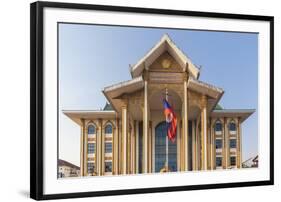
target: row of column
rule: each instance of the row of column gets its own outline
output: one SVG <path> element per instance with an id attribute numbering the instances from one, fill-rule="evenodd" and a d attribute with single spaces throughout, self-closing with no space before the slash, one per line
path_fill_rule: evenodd
<path id="1" fill-rule="evenodd" d="M 192 155 L 192 170 L 200 170 L 215 169 L 216 165 L 216 159 L 215 136 L 212 121 L 207 119 L 207 100 L 206 96 L 202 96 L 201 103 L 201 110 L 200 115 L 197 120 L 192 122 L 192 132 L 191 136 L 192 146 L 191 150 L 192 154 L 189 154 L 188 145 L 188 95 L 187 90 L 185 90 L 182 117 L 183 117 L 181 137 L 180 136 L 179 171 L 187 171 L 189 167 L 188 163 L 189 159 L 188 158 Z M 113 138 L 112 143 L 113 147 L 112 152 L 112 174 L 121 174 L 136 173 L 137 148 L 136 141 L 137 126 L 136 122 L 131 120 L 133 124 L 129 124 L 130 121 L 128 111 L 128 106 L 126 102 L 121 110 L 121 120 L 116 117 L 112 138 Z M 143 141 L 143 158 L 142 160 L 143 164 L 142 173 L 148 173 L 152 172 L 152 131 L 148 131 L 153 128 L 149 125 L 149 108 L 147 100 L 148 91 L 147 86 L 147 81 L 145 81 L 144 88 L 143 124 L 143 139 L 138 141 Z M 99 121 L 96 138 L 96 148 L 95 163 L 97 175 L 103 175 L 104 171 L 104 137 L 102 134 L 102 120 Z M 81 135 L 81 151 L 80 155 L 81 163 L 81 175 L 87 175 L 87 129 L 85 126 L 85 120 L 82 120 Z M 238 120 L 237 129 L 237 168 L 241 167 L 241 128 L 240 120 Z M 229 151 L 226 147 L 227 144 L 223 143 L 224 147 L 223 152 L 223 164 L 227 167 L 228 163 Z M 226 132 L 223 132 L 223 136 L 224 142 L 229 140 Z M 224 131 L 228 131 L 225 123 L 224 125 Z M 184 88 L 188 84 L 184 81 Z M 121 122 L 121 128 L 119 127 Z"/>
<path id="2" fill-rule="evenodd" d="M 137 155 L 137 151 L 136 153 L 137 144 L 136 146 L 137 141 L 136 137 L 137 129 L 138 129 L 136 121 L 131 120 L 129 116 L 127 102 L 122 108 L 121 114 L 121 118 L 122 124 L 121 122 L 120 142 L 115 142 L 114 146 L 121 149 L 119 149 L 119 154 L 113 155 L 113 159 L 117 161 L 114 168 L 115 172 L 114 174 L 134 174 L 136 173 L 136 169 L 137 161 L 136 163 Z M 116 149 L 117 151 L 118 153 L 118 149 Z M 118 136 L 118 134 L 115 135 Z"/>
<path id="3" fill-rule="evenodd" d="M 191 120 L 191 136 L 192 146 L 191 150 L 192 152 L 193 153 L 188 156 L 192 156 L 192 165 L 188 166 L 193 170 L 205 170 L 209 169 L 208 164 L 209 166 L 210 160 L 209 156 L 210 154 L 210 141 L 208 138 L 208 133 L 209 133 L 208 129 L 207 108 L 207 100 L 206 96 L 203 95 L 201 99 L 200 113 L 196 120 Z"/>
<path id="4" fill-rule="evenodd" d="M 223 125 L 224 125 L 222 133 L 223 144 L 222 151 L 222 156 L 223 162 L 222 167 L 225 169 L 229 168 L 231 166 L 230 163 L 230 157 L 233 156 L 231 153 L 230 148 L 230 132 L 228 128 L 229 120 L 230 119 L 224 118 Z M 236 131 L 235 135 L 236 141 L 236 149 L 234 157 L 235 156 L 236 158 L 236 166 L 237 168 L 241 168 L 242 153 L 241 130 L 241 118 L 238 118 L 236 122 Z"/>
<path id="5" fill-rule="evenodd" d="M 102 126 L 103 122 L 101 118 L 98 122 L 98 126 L 96 129 L 95 141 L 96 149 L 94 153 L 94 159 L 95 171 L 96 175 L 100 175 L 99 176 L 104 174 L 105 166 L 105 151 L 104 153 L 105 145 L 105 139 L 103 133 L 103 131 Z M 81 138 L 80 149 L 80 167 L 81 175 L 83 176 L 87 176 L 88 174 L 88 134 L 86 125 L 84 119 L 81 119 L 82 124 L 81 129 L 81 135 L 80 140 Z M 112 137 L 114 137 L 114 131 L 113 129 Z"/>
<path id="6" fill-rule="evenodd" d="M 148 85 L 147 81 L 144 81 L 144 93 L 143 116 L 143 151 L 142 149 L 143 155 L 142 163 L 143 162 L 142 173 L 148 173 L 152 172 L 152 144 L 150 136 L 153 133 L 149 131 L 149 117 L 148 94 Z M 180 133 L 181 137 L 180 146 L 180 166 L 179 171 L 187 171 L 189 167 L 188 162 L 189 162 L 188 139 L 188 100 L 187 85 L 187 81 L 184 81 L 184 89 L 185 89 L 183 94 L 184 98 L 182 115 L 183 119 L 182 126 L 182 133 Z M 200 149 L 202 150 L 198 152 L 194 152 L 198 155 L 194 155 L 194 159 L 200 160 L 200 167 L 195 165 L 196 160 L 194 160 L 194 166 L 203 170 L 207 170 L 207 100 L 206 96 L 202 96 L 202 100 L 201 121 L 201 134 L 199 139 L 197 136 L 198 142 L 200 138 L 200 146 L 194 146 L 193 151 Z M 129 122 L 128 117 L 128 107 L 126 103 L 122 108 L 121 116 L 122 120 L 122 128 L 121 133 L 122 139 L 121 146 L 122 144 L 121 157 L 121 173 L 125 174 L 129 172 L 128 161 L 132 158 L 129 158 L 130 152 L 127 151 L 129 147 L 127 141 L 129 141 L 130 136 L 128 136 L 128 127 Z M 136 166 L 136 163 L 132 164 Z"/>
<path id="7" fill-rule="evenodd" d="M 130 157 L 131 153 L 130 148 L 134 148 L 133 155 L 137 155 L 135 149 L 136 147 L 135 126 L 133 132 L 134 141 L 133 145 L 130 145 L 131 142 L 129 132 L 129 124 L 128 103 L 125 98 L 124 106 L 123 105 L 121 112 L 121 137 L 119 141 L 118 145 L 121 145 L 120 156 L 120 163 L 115 162 L 113 167 L 120 166 L 119 172 L 122 174 L 131 173 L 130 168 L 133 167 L 133 172 L 135 172 L 136 162 L 133 162 L 132 167 L 130 160 L 133 159 L 136 161 L 136 156 L 133 158 Z M 149 127 L 150 122 L 149 119 L 148 91 L 148 79 L 145 73 L 144 75 L 144 97 L 142 110 L 143 114 L 143 137 L 142 162 L 142 173 L 148 173 L 152 172 L 152 132 L 148 129 L 153 127 Z M 180 164 L 180 171 L 187 171 L 189 166 L 188 165 L 189 160 L 188 147 L 188 100 L 187 83 L 188 75 L 186 75 L 183 84 L 183 108 L 182 114 L 183 120 L 181 136 L 180 147 Z M 201 116 L 202 118 L 202 135 L 201 140 L 202 148 L 205 148 L 200 152 L 203 154 L 201 163 L 205 169 L 207 164 L 206 162 L 207 158 L 206 157 L 207 147 L 202 145 L 206 143 L 207 125 L 206 97 L 204 97 L 205 104 L 203 108 Z M 119 151 L 113 150 L 117 152 Z"/>
<path id="8" fill-rule="evenodd" d="M 189 155 L 188 144 L 184 145 L 183 142 L 189 142 L 182 139 L 180 141 L 180 162 L 179 171 L 187 171 L 189 167 L 188 162 L 188 157 L 192 155 L 192 166 L 191 164 L 192 170 L 208 170 L 216 169 L 216 145 L 215 147 L 216 136 L 214 128 L 215 121 L 210 118 L 207 122 L 206 98 L 202 97 L 202 106 L 200 115 L 197 120 L 191 121 L 191 136 L 192 146 L 191 150 L 192 154 Z M 134 174 L 137 170 L 137 139 L 138 123 L 133 120 L 132 129 L 129 125 L 129 118 L 127 106 L 122 107 L 121 129 L 119 126 L 119 118 L 116 118 L 115 123 L 115 127 L 113 127 L 112 142 L 113 147 L 112 152 L 112 174 Z M 102 126 L 102 120 L 99 120 L 99 122 L 96 134 L 95 170 L 98 175 L 103 175 L 105 167 L 104 150 L 104 143 L 105 143 Z M 143 164 L 142 173 L 148 173 L 152 172 L 152 127 L 150 121 L 148 126 L 147 143 L 143 145 L 143 156 L 147 151 L 147 158 L 143 158 Z M 83 176 L 87 175 L 87 146 L 88 142 L 87 131 L 87 127 L 85 127 L 85 120 L 82 120 L 81 135 L 81 173 Z M 229 141 L 229 135 L 226 117 L 223 122 L 222 140 L 223 144 L 222 151 L 222 158 L 223 168 L 228 168 L 230 164 L 229 161 L 230 156 Z M 237 140 L 236 154 L 237 168 L 241 168 L 241 121 L 239 118 L 237 122 L 236 142 Z M 138 140 L 144 142 L 146 139 L 144 138 Z M 182 133 L 180 138 L 184 138 L 184 133 Z M 188 127 L 187 123 L 186 125 L 182 127 Z M 147 129 L 144 125 L 143 129 Z M 144 132 L 142 136 L 146 136 Z M 185 161 L 182 160 L 184 156 Z"/>
<path id="9" fill-rule="evenodd" d="M 215 126 L 216 120 L 211 118 L 209 118 L 207 126 L 207 135 L 205 136 L 202 132 L 203 127 L 204 123 L 202 123 L 202 116 L 204 112 L 201 112 L 200 117 L 196 120 L 192 121 L 192 170 L 211 170 L 216 169 L 216 158 L 219 153 L 222 158 L 222 168 L 226 169 L 230 167 L 230 157 L 235 155 L 236 159 L 236 167 L 241 169 L 242 152 L 241 129 L 241 120 L 242 119 L 238 118 L 237 123 L 237 128 L 235 136 L 236 140 L 236 150 L 231 152 L 230 145 L 230 133 L 227 124 L 228 123 L 227 118 L 223 118 L 223 129 L 220 137 L 222 140 L 222 147 L 221 152 L 217 153 L 216 146 L 216 141 Z M 204 156 L 203 153 L 205 149 L 204 145 L 207 145 L 207 151 Z M 204 162 L 206 163 L 204 166 Z"/>

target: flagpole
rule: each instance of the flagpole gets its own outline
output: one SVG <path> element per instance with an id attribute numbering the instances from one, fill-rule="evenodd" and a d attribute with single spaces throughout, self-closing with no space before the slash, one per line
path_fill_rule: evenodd
<path id="1" fill-rule="evenodd" d="M 167 168 L 166 172 L 168 172 L 168 132 L 167 130 L 166 139 L 166 170 Z M 168 103 L 168 90 L 166 87 L 166 100 Z"/>

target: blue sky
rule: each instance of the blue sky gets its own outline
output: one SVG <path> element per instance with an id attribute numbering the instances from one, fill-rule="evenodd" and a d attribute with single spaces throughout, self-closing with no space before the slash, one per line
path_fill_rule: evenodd
<path id="1" fill-rule="evenodd" d="M 59 104 L 60 110 L 78 110 L 87 110 L 100 109 L 104 107 L 106 100 L 101 91 L 106 86 L 123 81 L 131 79 L 129 68 L 129 64 L 134 64 L 142 57 L 159 41 L 163 34 L 167 33 L 181 50 L 198 66 L 201 66 L 200 80 L 214 85 L 223 88 L 225 92 L 219 104 L 224 108 L 237 109 L 256 109 L 256 112 L 244 122 L 242 127 L 243 135 L 242 139 L 243 143 L 242 148 L 244 160 L 258 154 L 258 34 L 248 33 L 218 32 L 187 30 L 126 27 L 70 24 L 59 24 Z M 59 136 L 59 157 L 63 159 L 79 165 L 80 130 L 78 125 L 59 112 L 60 123 Z"/>

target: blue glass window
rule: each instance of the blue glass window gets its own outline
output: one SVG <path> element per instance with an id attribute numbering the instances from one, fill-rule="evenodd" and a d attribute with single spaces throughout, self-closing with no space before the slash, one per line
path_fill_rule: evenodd
<path id="1" fill-rule="evenodd" d="M 112 134 L 112 127 L 109 123 L 105 128 L 105 134 Z"/>
<path id="2" fill-rule="evenodd" d="M 92 154 L 95 153 L 95 143 L 88 143 L 88 154 Z"/>
<path id="3" fill-rule="evenodd" d="M 94 163 L 90 162 L 89 161 L 87 165 L 88 173 L 89 174 L 93 174 L 95 169 Z"/>
<path id="4" fill-rule="evenodd" d="M 216 165 L 217 167 L 221 167 L 222 165 L 222 157 L 216 157 Z"/>
<path id="5" fill-rule="evenodd" d="M 216 122 L 215 127 L 215 131 L 222 131 L 222 126 L 221 122 L 217 121 L 219 122 Z"/>
<path id="6" fill-rule="evenodd" d="M 233 122 L 232 121 L 229 125 L 229 130 L 232 131 L 236 131 L 236 124 Z"/>
<path id="7" fill-rule="evenodd" d="M 236 139 L 230 139 L 230 148 L 236 148 Z"/>
<path id="8" fill-rule="evenodd" d="M 155 129 L 155 172 L 160 172 L 161 169 L 165 166 L 166 160 L 166 145 L 167 127 L 167 123 L 165 122 L 160 122 Z M 177 149 L 176 140 L 174 143 L 169 140 L 168 143 L 168 151 L 169 149 L 168 158 L 168 166 L 171 172 L 172 171 L 177 171 Z"/>
<path id="9" fill-rule="evenodd" d="M 91 125 L 89 126 L 88 127 L 88 134 L 95 134 L 96 133 L 96 129 L 95 126 Z"/>
<path id="10" fill-rule="evenodd" d="M 222 139 L 216 139 L 216 145 L 215 143 L 216 149 L 221 149 L 222 147 Z"/>
<path id="11" fill-rule="evenodd" d="M 105 153 L 112 153 L 112 143 L 105 143 Z"/>

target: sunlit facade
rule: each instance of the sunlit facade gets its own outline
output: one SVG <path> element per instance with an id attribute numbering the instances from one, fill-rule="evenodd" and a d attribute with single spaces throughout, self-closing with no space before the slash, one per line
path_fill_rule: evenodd
<path id="1" fill-rule="evenodd" d="M 80 140 L 80 167 L 82 176 L 95 175 L 111 175 L 145 173 L 163 172 L 168 158 L 168 172 L 241 168 L 242 144 L 242 135 L 241 124 L 256 110 L 250 109 L 223 109 L 217 105 L 224 93 L 222 89 L 199 80 L 200 70 L 192 62 L 173 42 L 168 35 L 164 35 L 160 40 L 144 57 L 131 67 L 131 80 L 123 82 L 104 88 L 103 92 L 109 103 L 101 110 L 91 110 L 87 111 L 77 110 L 64 110 L 63 113 L 81 127 Z M 175 142 L 168 141 L 168 149 L 166 138 L 167 126 L 163 112 L 162 100 L 168 91 L 168 98 L 177 116 L 178 121 L 176 138 Z"/>

